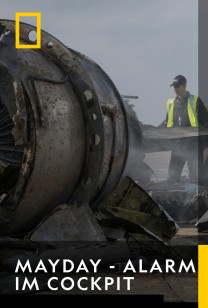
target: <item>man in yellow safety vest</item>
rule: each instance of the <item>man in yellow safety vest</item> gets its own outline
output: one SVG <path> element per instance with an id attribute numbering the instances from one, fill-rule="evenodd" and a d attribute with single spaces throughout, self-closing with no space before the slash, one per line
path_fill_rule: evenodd
<path id="1" fill-rule="evenodd" d="M 182 126 L 199 127 L 208 127 L 208 111 L 200 98 L 196 95 L 192 95 L 186 90 L 187 86 L 187 82 L 186 78 L 182 75 L 177 75 L 170 86 L 173 86 L 176 96 L 177 97 L 168 99 L 167 104 L 167 111 L 166 120 L 159 126 L 174 127 Z M 186 161 L 187 161 L 189 172 L 189 178 L 190 182 L 194 183 L 198 183 L 198 169 L 199 165 L 198 163 L 200 158 L 198 156 L 198 144 L 196 141 L 195 144 L 191 143 L 184 143 L 182 147 L 177 147 L 171 151 L 171 158 L 168 171 L 168 183 L 176 183 L 180 182 L 181 174 Z"/>

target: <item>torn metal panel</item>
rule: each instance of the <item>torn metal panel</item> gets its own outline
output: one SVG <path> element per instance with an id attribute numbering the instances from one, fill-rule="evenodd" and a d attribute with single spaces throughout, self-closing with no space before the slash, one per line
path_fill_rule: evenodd
<path id="1" fill-rule="evenodd" d="M 198 232 L 208 231 L 208 211 L 206 211 L 204 215 L 199 219 L 195 225 L 195 226 L 198 230 Z"/>
<path id="2" fill-rule="evenodd" d="M 102 225 L 117 228 L 122 226 L 130 236 L 150 247 L 157 250 L 166 250 L 165 246 L 169 244 L 172 237 L 176 234 L 178 227 L 172 219 L 161 206 L 156 203 L 149 195 L 130 178 L 126 177 L 117 187 L 113 192 L 100 206 L 96 214 L 99 218 Z"/>
<path id="3" fill-rule="evenodd" d="M 28 238 L 32 241 L 106 241 L 106 239 L 88 204 L 84 204 L 80 206 L 63 204 L 55 208 L 50 214 L 46 216 L 40 224 L 31 232 Z"/>

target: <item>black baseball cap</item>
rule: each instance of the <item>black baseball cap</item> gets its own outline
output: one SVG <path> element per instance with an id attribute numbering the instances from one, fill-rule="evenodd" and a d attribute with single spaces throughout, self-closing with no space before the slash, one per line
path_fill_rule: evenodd
<path id="1" fill-rule="evenodd" d="M 176 75 L 178 76 L 174 77 L 173 82 L 170 86 L 179 87 L 181 85 L 185 85 L 187 82 L 186 78 L 182 75 Z"/>

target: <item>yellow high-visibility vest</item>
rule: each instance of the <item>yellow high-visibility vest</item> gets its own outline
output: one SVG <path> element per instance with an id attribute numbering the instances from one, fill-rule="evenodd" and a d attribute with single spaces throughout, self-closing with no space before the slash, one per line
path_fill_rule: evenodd
<path id="1" fill-rule="evenodd" d="M 188 99 L 188 114 L 191 126 L 194 127 L 199 127 L 199 124 L 196 109 L 196 104 L 198 97 L 199 96 L 190 95 L 190 96 Z M 170 98 L 169 100 L 168 98 L 167 104 L 168 116 L 168 120 L 167 127 L 173 127 L 174 125 L 173 119 L 174 103 L 176 98 Z"/>

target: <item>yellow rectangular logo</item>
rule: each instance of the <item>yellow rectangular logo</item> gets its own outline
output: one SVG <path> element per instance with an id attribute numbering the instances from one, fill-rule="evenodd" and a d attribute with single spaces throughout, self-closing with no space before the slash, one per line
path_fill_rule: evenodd
<path id="1" fill-rule="evenodd" d="M 20 48 L 25 49 L 33 48 L 34 49 L 41 48 L 41 13 L 39 12 L 16 12 L 16 32 L 15 30 L 16 36 L 16 48 Z M 37 43 L 35 44 L 27 44 L 29 45 L 20 44 L 20 17 L 25 17 L 37 17 L 37 41 L 36 39 Z"/>
<path id="2" fill-rule="evenodd" d="M 198 248 L 198 307 L 200 308 L 204 308 L 208 307 L 208 282 L 207 284 L 208 278 L 208 245 L 199 245 Z"/>

